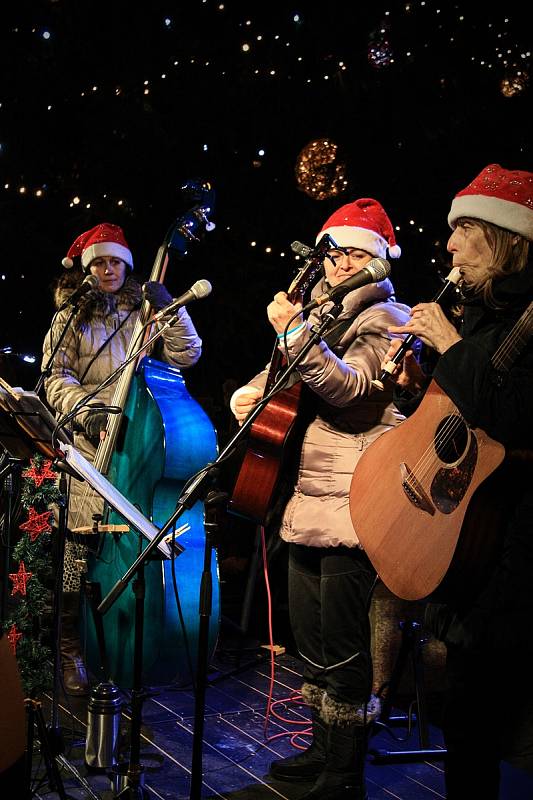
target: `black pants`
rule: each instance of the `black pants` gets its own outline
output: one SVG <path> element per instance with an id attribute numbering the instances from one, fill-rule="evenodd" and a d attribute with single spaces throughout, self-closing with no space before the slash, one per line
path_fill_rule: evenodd
<path id="1" fill-rule="evenodd" d="M 360 549 L 344 547 L 318 548 L 291 544 L 289 551 L 289 607 L 291 624 L 298 651 L 305 664 L 303 676 L 304 680 L 326 690 L 329 696 L 337 701 L 357 705 L 367 702 L 370 696 L 372 681 L 371 642 L 368 609 L 376 574 L 366 555 Z"/>

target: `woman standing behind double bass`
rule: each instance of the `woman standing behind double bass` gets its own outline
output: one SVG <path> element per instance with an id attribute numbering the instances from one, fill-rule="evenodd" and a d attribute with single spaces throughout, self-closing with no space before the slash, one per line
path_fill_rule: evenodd
<path id="1" fill-rule="evenodd" d="M 108 223 L 102 223 L 77 237 L 62 265 L 71 271 L 61 274 L 55 288 L 55 301 L 59 309 L 88 275 L 94 275 L 98 280 L 97 286 L 86 293 L 79 301 L 79 310 L 56 355 L 44 385 L 48 402 L 58 414 L 65 415 L 100 385 L 124 360 L 139 313 L 142 300 L 146 299 L 156 311 L 171 303 L 172 298 L 162 283 L 151 281 L 141 286 L 133 276 L 133 258 L 121 227 Z M 87 675 L 81 652 L 78 630 L 80 571 L 77 565 L 82 565 L 86 548 L 71 535 L 65 545 L 62 612 L 61 656 L 65 691 L 69 694 L 81 695 L 88 693 Z M 181 369 L 193 366 L 201 356 L 201 341 L 186 310 L 182 306 L 177 323 L 166 330 L 156 345 L 158 358 Z M 91 407 L 75 417 L 74 445 L 90 462 L 94 460 L 97 446 L 107 424 L 107 413 L 97 408 L 111 403 L 115 387 L 111 385 L 89 402 Z M 82 483 L 72 479 L 69 502 L 69 529 L 91 525 L 93 514 L 102 512 L 103 500 Z M 54 346 L 70 314 L 70 309 L 64 309 L 56 315 L 44 341 L 43 369 L 47 366 Z"/>

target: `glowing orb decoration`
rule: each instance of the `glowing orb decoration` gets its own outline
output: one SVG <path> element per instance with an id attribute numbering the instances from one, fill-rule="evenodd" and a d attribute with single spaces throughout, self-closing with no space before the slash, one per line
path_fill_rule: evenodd
<path id="1" fill-rule="evenodd" d="M 369 63 L 375 68 L 378 69 L 386 68 L 392 64 L 394 60 L 393 55 L 393 49 L 383 32 L 377 35 L 372 35 L 369 41 L 368 50 L 367 54 Z"/>
<path id="2" fill-rule="evenodd" d="M 342 193 L 347 187 L 348 183 L 345 174 L 347 165 L 337 160 L 338 146 L 328 138 L 314 139 L 302 149 L 298 156 L 295 169 L 298 188 L 316 200 L 328 199 Z"/>
<path id="3" fill-rule="evenodd" d="M 524 91 L 527 87 L 529 79 L 528 73 L 523 70 L 517 68 L 515 72 L 509 74 L 501 80 L 500 85 L 501 93 L 506 97 L 512 97 L 517 95 Z"/>

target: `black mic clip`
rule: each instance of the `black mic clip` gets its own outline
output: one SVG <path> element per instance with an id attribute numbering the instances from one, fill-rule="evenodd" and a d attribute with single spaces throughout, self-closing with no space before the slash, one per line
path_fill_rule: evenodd
<path id="1" fill-rule="evenodd" d="M 294 241 L 291 245 L 291 250 L 308 261 L 318 260 L 323 261 L 327 254 L 328 250 L 338 248 L 338 246 L 331 236 L 326 233 L 322 237 L 314 249 L 298 241 Z"/>

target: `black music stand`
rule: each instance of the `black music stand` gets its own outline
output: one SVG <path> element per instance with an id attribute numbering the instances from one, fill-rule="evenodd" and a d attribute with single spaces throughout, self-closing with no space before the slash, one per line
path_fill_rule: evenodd
<path id="1" fill-rule="evenodd" d="M 206 503 L 220 465 L 232 455 L 256 418 L 273 396 L 285 387 L 289 378 L 312 347 L 319 342 L 329 326 L 343 310 L 342 304 L 336 304 L 324 317 L 320 326 L 313 328 L 310 339 L 282 372 L 269 392 L 254 408 L 238 431 L 226 445 L 215 461 L 207 465 L 188 481 L 177 501 L 175 511 L 156 536 L 117 582 L 98 607 L 100 613 L 105 614 L 126 588 L 130 581 L 143 570 L 145 563 L 153 551 L 174 527 L 179 517 L 200 499 Z M 208 647 L 207 636 L 209 627 L 211 578 L 212 529 L 206 531 L 204 557 L 204 571 L 202 575 L 199 606 L 200 620 L 194 730 L 191 772 L 190 800 L 198 800 L 201 794 L 202 774 L 202 746 L 204 721 Z M 136 724 L 135 733 L 139 741 L 133 744 L 133 716 L 132 712 L 132 762 L 134 753 L 137 762 L 130 763 L 131 773 L 130 785 L 117 797 L 136 799 L 145 797 L 140 781 L 141 768 L 138 762 L 140 751 L 140 719 Z M 135 629 L 136 644 L 142 653 L 142 624 L 140 619 Z M 140 686 L 142 663 L 140 659 L 134 661 L 134 683 L 136 675 Z M 216 497 L 207 504 L 217 506 L 221 495 L 215 492 Z M 139 597 L 139 614 L 142 601 Z"/>
<path id="2" fill-rule="evenodd" d="M 32 697 L 27 701 L 28 717 L 27 762 L 26 780 L 28 797 L 32 796 L 31 788 L 32 758 L 35 725 L 38 732 L 42 754 L 51 790 L 57 791 L 61 800 L 68 800 L 59 767 L 64 767 L 73 775 L 93 800 L 100 800 L 87 781 L 64 755 L 65 748 L 63 736 L 59 723 L 58 699 L 60 682 L 61 598 L 62 592 L 64 551 L 67 526 L 67 485 L 65 472 L 59 465 L 60 473 L 59 489 L 61 494 L 58 506 L 56 585 L 53 598 L 53 672 L 51 718 L 49 726 L 44 721 L 41 702 Z M 19 388 L 13 388 L 0 377 L 0 440 L 8 453 L 17 458 L 33 456 L 35 449 L 54 461 L 57 456 L 52 443 L 56 423 L 54 418 L 35 392 L 26 392 Z M 61 438 L 66 444 L 69 440 L 65 433 L 61 432 Z"/>

